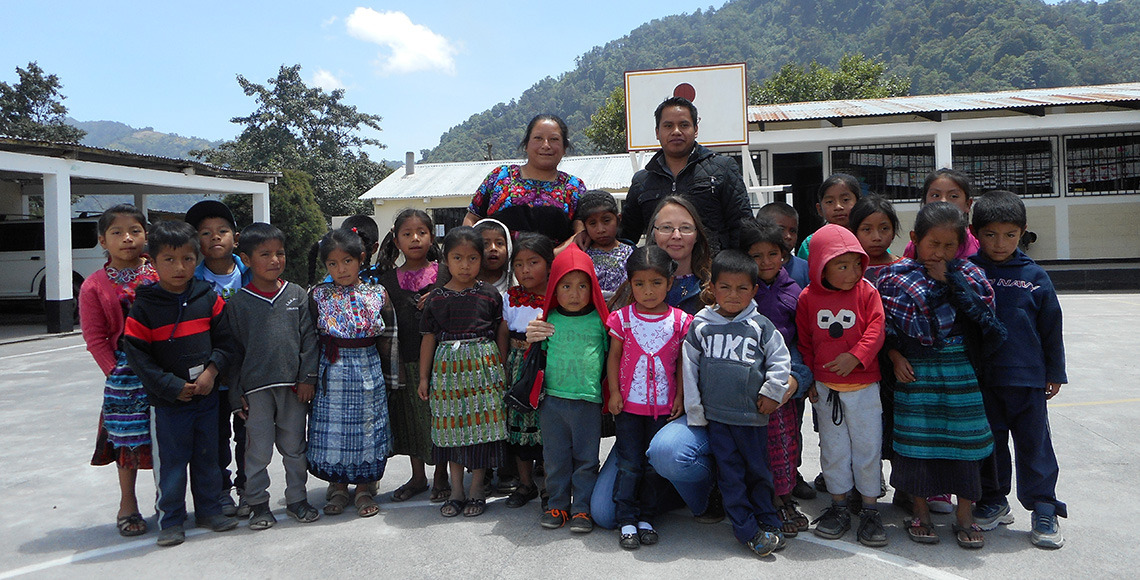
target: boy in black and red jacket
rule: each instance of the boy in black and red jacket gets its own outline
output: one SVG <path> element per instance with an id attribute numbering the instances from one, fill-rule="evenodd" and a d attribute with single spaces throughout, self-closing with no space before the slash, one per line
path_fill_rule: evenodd
<path id="1" fill-rule="evenodd" d="M 183 524 L 186 518 L 185 491 L 189 465 L 194 501 L 196 522 L 215 531 L 225 531 L 235 528 L 238 520 L 223 515 L 220 501 L 222 478 L 218 465 L 218 392 L 213 388 L 217 375 L 226 371 L 236 351 L 223 314 L 224 302 L 206 282 L 193 278 L 199 255 L 196 229 L 184 222 L 160 221 L 152 225 L 148 234 L 149 249 L 160 283 L 140 287 L 127 319 L 124 336 L 124 349 L 130 365 L 142 382 L 153 410 L 152 420 L 159 533 L 157 544 L 164 546 L 178 545 L 185 540 Z"/>

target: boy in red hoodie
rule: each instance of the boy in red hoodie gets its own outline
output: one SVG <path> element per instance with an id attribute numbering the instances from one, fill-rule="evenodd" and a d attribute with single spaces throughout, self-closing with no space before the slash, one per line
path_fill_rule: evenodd
<path id="1" fill-rule="evenodd" d="M 571 246 L 555 258 L 551 266 L 546 305 L 542 316 L 528 325 L 527 342 L 544 341 L 547 357 L 545 372 L 544 398 L 538 408 L 549 502 L 540 522 L 544 528 L 559 529 L 570 519 L 571 532 L 586 533 L 593 529 L 589 503 L 597 477 L 604 393 L 603 383 L 609 338 L 605 322 L 609 315 L 591 258 L 575 246 Z"/>
<path id="2" fill-rule="evenodd" d="M 842 226 L 828 224 L 812 235 L 809 248 L 810 285 L 800 295 L 796 315 L 799 348 L 805 363 L 813 372 L 816 382 L 807 392 L 818 418 L 822 469 L 833 503 L 816 521 L 815 535 L 828 539 L 838 539 L 851 527 L 845 495 L 854 487 L 863 498 L 858 537 L 861 544 L 876 547 L 886 546 L 888 540 L 875 504 L 880 491 L 881 464 L 882 411 L 879 395 L 880 370 L 877 356 L 884 342 L 884 312 L 878 290 L 862 277 L 869 260 L 855 235 Z"/>

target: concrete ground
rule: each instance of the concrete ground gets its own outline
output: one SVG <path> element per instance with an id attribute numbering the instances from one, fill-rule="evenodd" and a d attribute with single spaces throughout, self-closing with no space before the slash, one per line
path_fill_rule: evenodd
<path id="1" fill-rule="evenodd" d="M 903 513 L 885 501 L 881 504 L 891 543 L 884 550 L 861 547 L 850 532 L 839 541 L 825 541 L 803 533 L 773 558 L 757 559 L 734 541 L 729 524 L 702 525 L 680 510 L 660 519 L 661 544 L 628 553 L 619 549 L 616 533 L 604 530 L 581 536 L 540 528 L 538 501 L 518 510 L 506 509 L 499 497 L 482 517 L 446 519 L 423 496 L 401 505 L 389 502 L 390 493 L 409 477 L 408 461 L 395 457 L 381 485 L 381 515 L 367 520 L 348 514 L 301 525 L 287 518 L 280 498 L 283 482 L 280 467 L 273 467 L 272 503 L 279 522 L 272 530 L 253 532 L 245 526 L 220 534 L 191 529 L 185 544 L 172 548 L 155 547 L 155 531 L 134 539 L 118 537 L 113 524 L 118 502 L 115 468 L 89 466 L 102 392 L 102 376 L 77 335 L 0 344 L 0 484 L 6 502 L 0 520 L 0 578 L 115 578 L 136 570 L 176 577 L 297 577 L 356 576 L 415 578 L 460 577 L 503 578 L 595 576 L 640 578 L 691 577 L 722 578 L 777 574 L 788 578 L 828 575 L 887 578 L 1135 577 L 1140 557 L 1133 540 L 1140 510 L 1130 494 L 1140 482 L 1135 450 L 1140 448 L 1140 396 L 1131 389 L 1140 382 L 1137 358 L 1140 294 L 1063 295 L 1070 382 L 1051 403 L 1053 438 L 1062 466 L 1058 495 L 1069 504 L 1071 518 L 1060 521 L 1068 543 L 1059 551 L 1042 551 L 1028 543 L 1029 514 L 1015 506 L 1016 523 L 986 534 L 987 546 L 978 552 L 959 549 L 950 532 L 951 516 L 935 516 L 942 544 L 928 547 L 910 542 L 901 528 Z M 818 447 L 810 429 L 806 441 L 804 474 L 811 479 L 818 471 Z M 140 498 L 154 497 L 153 480 L 144 471 L 138 487 Z M 310 502 L 322 506 L 324 484 L 310 479 Z M 819 498 L 800 506 L 813 518 L 826 506 Z M 143 512 L 154 527 L 153 508 L 144 504 Z"/>

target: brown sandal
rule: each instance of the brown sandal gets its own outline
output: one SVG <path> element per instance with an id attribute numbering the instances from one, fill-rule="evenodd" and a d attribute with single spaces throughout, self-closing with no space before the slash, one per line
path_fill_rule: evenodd
<path id="1" fill-rule="evenodd" d="M 357 510 L 358 516 L 365 518 L 374 516 L 379 513 L 380 509 L 370 493 L 364 492 L 358 492 L 355 497 L 354 504 Z"/>
<path id="2" fill-rule="evenodd" d="M 349 494 L 346 489 L 335 489 L 328 493 L 328 501 L 324 507 L 323 510 L 326 515 L 340 515 L 351 501 Z"/>

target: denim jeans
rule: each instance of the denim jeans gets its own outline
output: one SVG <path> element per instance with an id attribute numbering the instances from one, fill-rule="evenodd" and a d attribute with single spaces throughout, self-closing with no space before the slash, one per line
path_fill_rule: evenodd
<path id="1" fill-rule="evenodd" d="M 613 490 L 613 500 L 616 506 L 615 517 L 616 525 L 633 525 L 640 521 L 651 523 L 658 510 L 658 503 L 662 488 L 667 484 L 647 462 L 646 451 L 652 438 L 667 422 L 667 416 L 653 417 L 623 413 L 615 415 L 616 441 L 611 454 L 616 455 L 618 469 Z"/>
<path id="2" fill-rule="evenodd" d="M 703 427 L 690 427 L 684 415 L 661 428 L 651 441 L 647 453 L 649 463 L 657 473 L 671 483 L 694 515 L 699 515 L 707 509 L 708 498 L 715 481 L 714 461 L 709 444 L 707 429 Z"/>

